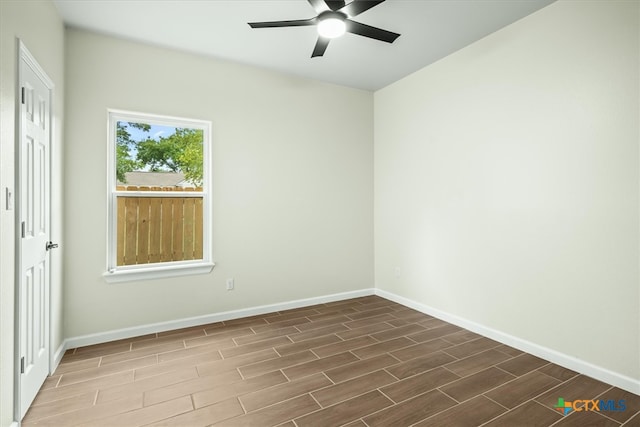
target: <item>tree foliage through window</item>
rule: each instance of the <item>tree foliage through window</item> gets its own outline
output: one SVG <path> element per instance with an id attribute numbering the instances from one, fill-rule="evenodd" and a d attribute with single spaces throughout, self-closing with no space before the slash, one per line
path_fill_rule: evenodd
<path id="1" fill-rule="evenodd" d="M 173 128 L 174 132 L 168 136 L 158 135 L 151 136 L 152 126 L 145 123 L 123 122 L 118 120 L 116 136 L 116 177 L 119 182 L 126 183 L 126 173 L 136 171 L 160 172 L 162 171 L 183 173 L 186 181 L 197 187 L 201 187 L 203 183 L 203 133 L 202 129 Z"/>

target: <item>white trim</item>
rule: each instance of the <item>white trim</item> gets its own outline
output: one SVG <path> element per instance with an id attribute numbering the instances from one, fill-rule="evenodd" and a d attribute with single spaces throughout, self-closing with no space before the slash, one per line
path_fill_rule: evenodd
<path id="1" fill-rule="evenodd" d="M 640 395 L 640 380 L 632 378 L 560 352 L 474 322 L 468 319 L 463 318 L 395 294 L 376 288 L 374 293 L 379 296 L 466 329 L 549 361 L 556 364 L 636 394 Z"/>
<path id="2" fill-rule="evenodd" d="M 50 364 L 50 375 L 53 374 L 59 365 L 67 349 L 66 346 L 66 340 L 60 344 L 60 345 L 53 355 Z"/>
<path id="3" fill-rule="evenodd" d="M 204 262 L 190 262 L 188 263 L 167 263 L 151 264 L 148 266 L 133 266 L 130 268 L 122 267 L 113 271 L 107 271 L 102 275 L 107 283 L 120 283 L 141 280 L 146 280 L 190 275 L 207 274 L 211 272 L 216 263 Z"/>
<path id="4" fill-rule="evenodd" d="M 208 274 L 214 266 L 213 257 L 212 229 L 213 225 L 212 212 L 212 191 L 213 187 L 212 178 L 212 125 L 211 121 L 113 109 L 107 109 L 107 202 L 108 208 L 106 236 L 107 247 L 106 272 L 102 275 L 108 283 L 114 283 L 130 281 L 171 277 L 195 274 Z M 173 262 L 163 262 L 152 264 L 138 265 L 133 268 L 129 266 L 116 266 L 117 197 L 123 193 L 116 190 L 116 124 L 119 120 L 179 127 L 186 127 L 202 130 L 203 134 L 203 176 L 202 191 L 196 192 L 180 192 L 169 195 L 165 193 L 151 192 L 143 195 L 147 197 L 201 197 L 203 201 L 203 220 L 202 229 L 203 259 L 195 262 L 190 261 L 188 266 Z M 126 194 L 126 196 L 133 196 L 136 194 Z"/>
<path id="5" fill-rule="evenodd" d="M 119 197 L 151 197 L 155 198 L 162 197 L 174 197 L 177 193 L 180 197 L 191 198 L 198 197 L 202 197 L 203 192 L 187 191 L 174 192 L 168 191 L 113 191 L 114 194 Z"/>
<path id="6" fill-rule="evenodd" d="M 51 92 L 55 87 L 54 83 L 48 75 L 40 65 L 21 39 L 18 39 L 19 50 L 19 59 L 24 61 L 42 80 Z"/>
<path id="7" fill-rule="evenodd" d="M 15 192 L 15 231 L 14 235 L 15 261 L 15 271 L 19 273 L 22 269 L 22 240 L 18 230 L 22 214 L 22 173 L 21 147 L 24 131 L 22 99 L 22 92 L 25 66 L 31 69 L 47 88 L 49 109 L 48 115 L 49 157 L 49 164 L 46 165 L 48 173 L 49 193 L 45 202 L 50 210 L 47 218 L 49 235 L 51 237 L 51 222 L 52 160 L 52 148 L 54 144 L 54 94 L 55 84 L 38 62 L 22 40 L 17 38 L 17 47 L 18 59 L 17 64 L 15 104 L 16 137 L 14 142 L 15 150 L 16 173 Z M 22 332 L 21 294 L 22 274 L 17 274 L 14 278 L 15 293 L 14 298 L 15 307 L 14 318 L 14 350 L 13 419 L 20 418 L 11 425 L 20 425 L 23 410 L 22 405 L 22 376 L 20 370 Z M 49 372 L 51 372 L 52 351 L 51 342 L 52 315 L 50 290 L 53 286 L 53 276 L 51 272 L 51 257 L 49 257 L 49 283 L 45 290 L 45 299 L 48 304 L 46 308 L 48 320 L 48 330 L 46 334 L 46 346 L 49 352 L 47 359 Z"/>
<path id="8" fill-rule="evenodd" d="M 145 325 L 68 338 L 58 351 L 63 354 L 67 349 L 80 347 L 155 333 L 235 319 L 258 315 L 319 304 L 373 295 L 376 291 L 372 288 L 358 290 L 297 300 L 253 307 L 176 320 Z"/>
<path id="9" fill-rule="evenodd" d="M 290 309 L 372 295 L 377 295 L 442 320 L 469 330 L 562 366 L 636 394 L 640 394 L 640 381 L 545 347 L 479 324 L 469 320 L 392 293 L 379 289 L 370 288 L 359 290 L 248 308 L 140 326 L 75 337 L 66 339 L 57 351 L 56 356 L 60 358 L 67 349 L 97 344 L 149 334 L 263 314 Z"/>

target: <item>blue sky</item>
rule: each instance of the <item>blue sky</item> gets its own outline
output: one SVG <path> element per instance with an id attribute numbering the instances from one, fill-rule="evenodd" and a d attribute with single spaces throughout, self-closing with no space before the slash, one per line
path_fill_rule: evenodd
<path id="1" fill-rule="evenodd" d="M 151 128 L 148 133 L 143 131 L 136 128 L 131 127 L 127 126 L 127 130 L 131 136 L 132 139 L 138 141 L 146 139 L 147 137 L 151 137 L 152 139 L 156 139 L 160 136 L 165 137 L 165 138 L 175 133 L 175 127 L 158 125 L 151 124 Z"/>

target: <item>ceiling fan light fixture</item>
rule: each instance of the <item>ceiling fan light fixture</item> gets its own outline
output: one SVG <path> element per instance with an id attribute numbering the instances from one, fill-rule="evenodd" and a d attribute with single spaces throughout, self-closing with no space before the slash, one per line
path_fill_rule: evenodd
<path id="1" fill-rule="evenodd" d="M 306 0 L 319 14 L 313 18 L 282 21 L 254 22 L 248 23 L 251 28 L 273 28 L 286 27 L 315 26 L 319 35 L 310 58 L 323 56 L 331 40 L 341 36 L 346 32 L 384 42 L 393 43 L 399 34 L 351 20 L 356 16 L 384 2 L 384 0 L 333 0 Z"/>
<path id="2" fill-rule="evenodd" d="M 329 38 L 331 39 L 339 37 L 345 34 L 346 30 L 346 25 L 343 19 L 336 17 L 330 17 L 323 19 L 318 23 L 317 28 L 318 34 L 323 37 Z"/>

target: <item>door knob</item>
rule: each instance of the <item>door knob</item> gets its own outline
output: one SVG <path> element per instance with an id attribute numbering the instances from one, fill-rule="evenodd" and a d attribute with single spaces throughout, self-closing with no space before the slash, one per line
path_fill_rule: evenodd
<path id="1" fill-rule="evenodd" d="M 50 241 L 46 243 L 46 249 L 48 252 L 51 248 L 52 249 L 58 248 L 59 245 L 54 243 Z"/>

